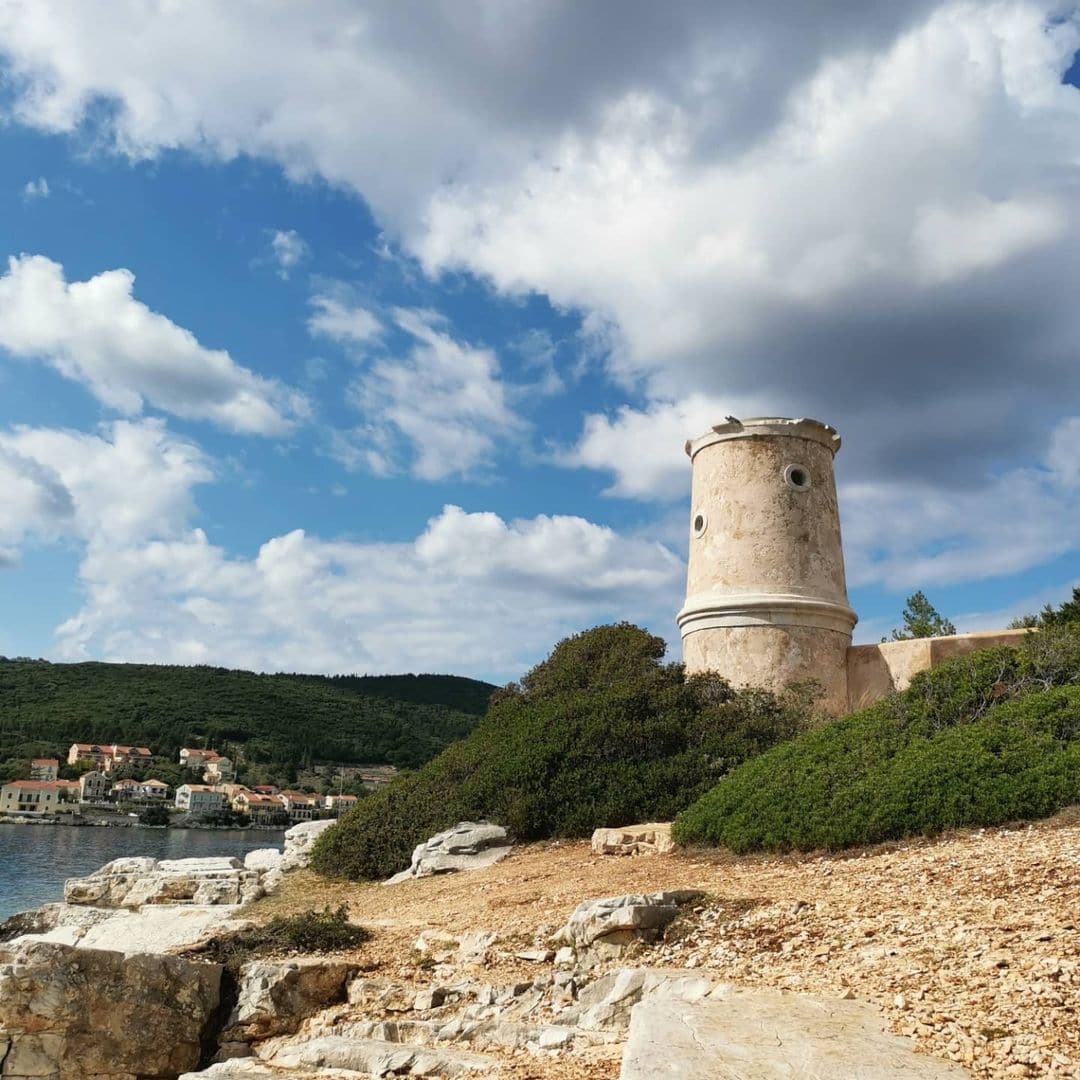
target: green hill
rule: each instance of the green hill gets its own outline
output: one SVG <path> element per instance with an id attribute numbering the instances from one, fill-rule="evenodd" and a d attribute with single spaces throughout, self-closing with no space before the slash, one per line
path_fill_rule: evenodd
<path id="1" fill-rule="evenodd" d="M 114 742 L 149 745 L 156 754 L 174 759 L 181 745 L 209 745 L 225 752 L 239 750 L 247 762 L 269 764 L 330 760 L 417 766 L 471 731 L 495 687 L 475 680 L 440 675 L 354 676 L 267 675 L 217 668 L 95 663 L 55 664 L 43 661 L 1 660 L 0 665 L 0 770 L 15 776 L 30 756 L 65 756 L 71 742 Z"/>

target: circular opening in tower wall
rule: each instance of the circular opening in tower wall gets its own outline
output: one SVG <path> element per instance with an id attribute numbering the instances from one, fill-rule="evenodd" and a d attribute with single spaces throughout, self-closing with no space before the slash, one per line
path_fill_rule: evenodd
<path id="1" fill-rule="evenodd" d="M 807 490 L 811 485 L 811 480 L 809 472 L 803 465 L 792 464 L 785 467 L 783 474 L 784 481 L 790 487 L 796 490 Z"/>
<path id="2" fill-rule="evenodd" d="M 693 532 L 696 537 L 702 536 L 706 529 L 707 525 L 707 517 L 702 513 L 697 513 L 694 518 L 692 524 Z"/>

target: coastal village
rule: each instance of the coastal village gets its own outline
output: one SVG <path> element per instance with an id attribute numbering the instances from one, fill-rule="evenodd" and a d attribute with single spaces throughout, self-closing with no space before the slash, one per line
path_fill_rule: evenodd
<path id="1" fill-rule="evenodd" d="M 192 779 L 174 786 L 150 774 L 159 761 L 147 746 L 77 742 L 71 744 L 64 764 L 79 774 L 77 779 L 60 778 L 61 762 L 58 758 L 31 759 L 27 778 L 11 780 L 0 786 L 0 815 L 10 820 L 30 820 L 59 815 L 79 817 L 86 811 L 124 812 L 136 816 L 150 807 L 161 807 L 169 816 L 150 819 L 154 824 L 168 824 L 170 817 L 184 815 L 186 825 L 234 825 L 279 828 L 307 821 L 336 817 L 356 804 L 360 796 L 350 793 L 284 788 L 275 785 L 238 783 L 235 762 L 212 748 L 181 748 L 176 762 Z M 339 787 L 346 777 L 368 789 L 387 783 L 395 773 L 393 766 L 328 766 L 324 771 L 337 774 Z"/>

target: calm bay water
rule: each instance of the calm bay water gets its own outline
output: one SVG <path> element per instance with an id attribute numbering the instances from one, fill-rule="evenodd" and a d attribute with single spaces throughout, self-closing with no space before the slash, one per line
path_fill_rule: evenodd
<path id="1" fill-rule="evenodd" d="M 226 831 L 0 824 L 0 921 L 17 912 L 35 908 L 44 903 L 62 900 L 64 883 L 67 878 L 85 876 L 115 858 L 139 855 L 161 858 L 180 858 L 231 855 L 242 857 L 250 849 L 282 846 L 282 832 L 261 830 L 232 830 Z"/>

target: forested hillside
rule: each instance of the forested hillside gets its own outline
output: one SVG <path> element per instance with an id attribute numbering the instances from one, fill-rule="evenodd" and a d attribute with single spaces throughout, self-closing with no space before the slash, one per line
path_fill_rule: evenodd
<path id="1" fill-rule="evenodd" d="M 245 760 L 254 763 L 301 763 L 318 759 L 416 766 L 472 730 L 494 686 L 454 676 L 329 677 L 257 674 L 216 668 L 94 663 L 55 664 L 42 661 L 2 660 L 0 664 L 0 771 L 34 756 L 63 756 L 73 741 L 112 742 L 149 745 L 155 753 L 173 757 L 182 745 L 209 745 L 225 751 L 239 748 Z"/>

